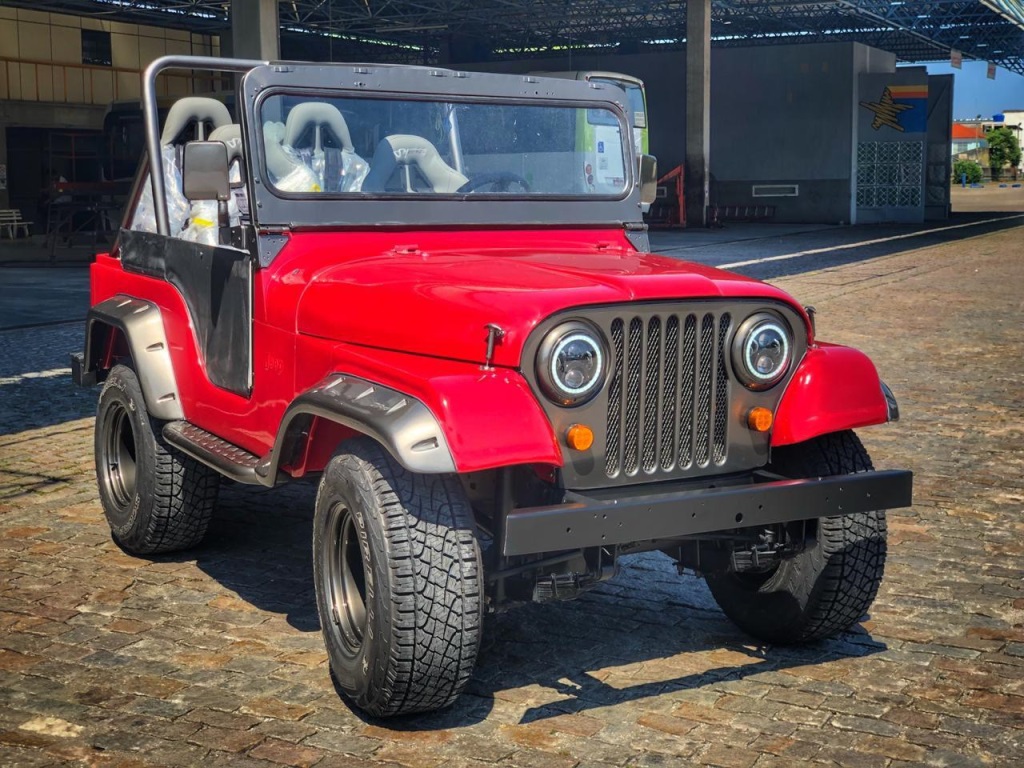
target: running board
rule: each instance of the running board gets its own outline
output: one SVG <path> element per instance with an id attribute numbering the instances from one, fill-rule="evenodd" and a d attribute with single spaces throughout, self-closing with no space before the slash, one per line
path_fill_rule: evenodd
<path id="1" fill-rule="evenodd" d="M 256 456 L 235 445 L 228 442 L 209 432 L 186 421 L 179 420 L 165 423 L 162 432 L 166 441 L 181 451 L 231 479 L 244 484 L 271 486 L 275 483 L 269 476 L 268 467 Z"/>

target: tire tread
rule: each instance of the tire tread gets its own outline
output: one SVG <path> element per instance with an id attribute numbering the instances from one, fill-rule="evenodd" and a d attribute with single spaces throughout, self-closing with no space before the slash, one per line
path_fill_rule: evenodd
<path id="1" fill-rule="evenodd" d="M 875 599 L 883 576 L 887 551 L 886 512 L 877 511 L 817 519 L 817 544 L 786 560 L 774 575 L 757 588 L 746 587 L 731 573 L 708 574 L 708 582 L 715 599 L 730 618 L 745 631 L 762 640 L 784 644 L 809 642 L 834 637 L 857 623 Z M 813 477 L 873 471 L 870 457 L 855 433 L 844 430 L 775 451 L 771 468 L 788 477 Z"/>
<path id="2" fill-rule="evenodd" d="M 367 437 L 348 441 L 334 461 L 341 462 L 345 470 L 367 479 L 377 502 L 386 544 L 390 582 L 389 595 L 391 636 L 387 658 L 377 660 L 387 668 L 385 688 L 357 704 L 376 716 L 389 716 L 437 710 L 448 706 L 459 696 L 473 674 L 481 636 L 483 606 L 482 569 L 473 516 L 458 479 L 455 475 L 418 474 L 405 469 L 381 446 Z"/>
<path id="3" fill-rule="evenodd" d="M 119 364 L 111 368 L 100 394 L 98 408 L 102 409 L 110 397 L 126 397 L 139 417 L 135 436 L 138 456 L 146 455 L 146 450 L 137 446 L 144 440 L 152 450 L 153 460 L 152 474 L 153 490 L 149 497 L 139 500 L 140 509 L 147 507 L 135 529 L 122 536 L 114 535 L 119 544 L 133 554 L 148 555 L 177 551 L 198 545 L 205 536 L 214 511 L 219 493 L 220 476 L 212 469 L 191 458 L 180 453 L 165 441 L 162 434 L 162 423 L 148 416 L 138 377 L 130 367 Z M 136 471 L 145 472 L 147 468 L 139 466 Z M 138 479 L 135 493 L 141 493 Z M 104 506 L 112 502 L 103 498 Z"/>

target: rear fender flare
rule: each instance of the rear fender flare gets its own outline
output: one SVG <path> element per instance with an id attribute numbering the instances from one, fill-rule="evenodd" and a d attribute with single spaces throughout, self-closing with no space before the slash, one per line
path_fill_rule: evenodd
<path id="1" fill-rule="evenodd" d="M 92 307 L 87 313 L 83 370 L 87 374 L 99 371 L 111 340 L 109 333 L 103 331 L 116 328 L 123 336 L 128 346 L 149 414 L 156 419 L 167 421 L 183 419 L 184 415 L 160 309 L 151 302 L 119 294 Z"/>

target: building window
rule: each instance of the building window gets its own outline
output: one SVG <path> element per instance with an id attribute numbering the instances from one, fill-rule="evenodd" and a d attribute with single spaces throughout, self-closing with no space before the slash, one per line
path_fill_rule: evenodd
<path id="1" fill-rule="evenodd" d="M 112 66 L 111 43 L 110 32 L 97 30 L 86 30 L 82 29 L 82 63 L 91 65 Z"/>

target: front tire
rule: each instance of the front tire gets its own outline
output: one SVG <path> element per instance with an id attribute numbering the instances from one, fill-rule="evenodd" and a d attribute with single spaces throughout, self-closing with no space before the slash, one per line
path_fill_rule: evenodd
<path id="1" fill-rule="evenodd" d="M 885 510 L 815 520 L 816 536 L 801 552 L 785 559 L 772 573 L 758 575 L 721 571 L 705 575 L 711 593 L 725 614 L 744 631 L 758 639 L 776 644 L 793 644 L 834 637 L 857 623 L 873 603 L 882 578 L 887 549 Z M 869 455 L 852 430 L 825 435 L 800 444 L 776 450 L 769 469 L 787 477 L 802 478 L 865 472 L 873 469 Z"/>
<path id="2" fill-rule="evenodd" d="M 357 707 L 374 716 L 388 716 L 437 710 L 453 703 L 471 678 L 479 648 L 483 611 L 482 566 L 471 509 L 454 475 L 425 475 L 406 471 L 380 445 L 365 437 L 348 441 L 326 467 L 318 491 L 314 521 L 313 560 L 318 611 L 332 671 L 341 690 Z"/>
<path id="3" fill-rule="evenodd" d="M 137 555 L 148 555 L 185 549 L 197 545 L 204 537 L 216 503 L 219 489 L 219 477 L 215 471 L 179 453 L 165 442 L 160 431 L 160 424 L 149 417 L 138 379 L 132 368 L 117 364 L 109 372 L 98 401 L 94 440 L 95 463 L 100 500 L 114 539 L 127 552 Z"/>

